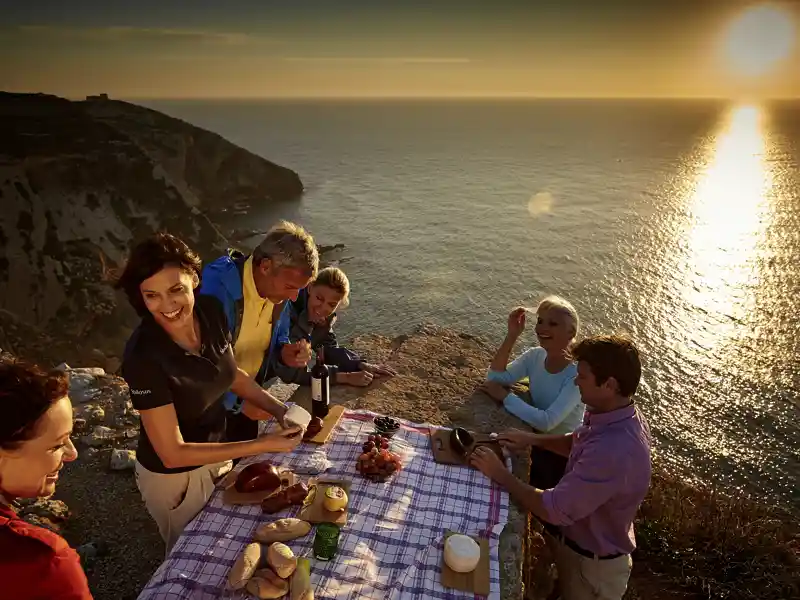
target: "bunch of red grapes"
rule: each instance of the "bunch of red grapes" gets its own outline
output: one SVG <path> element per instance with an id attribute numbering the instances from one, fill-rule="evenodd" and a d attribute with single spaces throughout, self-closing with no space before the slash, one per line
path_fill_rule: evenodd
<path id="1" fill-rule="evenodd" d="M 367 478 L 375 482 L 381 482 L 385 481 L 395 473 L 402 469 L 400 457 L 389 450 L 389 438 L 378 434 L 372 434 L 364 444 L 362 448 L 363 452 L 358 458 L 356 467 L 357 471 Z"/>

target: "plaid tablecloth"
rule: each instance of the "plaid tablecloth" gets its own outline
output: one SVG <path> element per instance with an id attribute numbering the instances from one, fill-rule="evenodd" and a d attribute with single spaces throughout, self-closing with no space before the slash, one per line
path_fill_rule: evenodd
<path id="1" fill-rule="evenodd" d="M 508 518 L 508 495 L 476 470 L 434 463 L 428 435 L 429 427 L 402 421 L 403 427 L 395 436 L 394 448 L 404 454 L 402 471 L 386 483 L 373 483 L 362 478 L 354 468 L 365 438 L 372 430 L 373 412 L 347 411 L 328 444 L 318 446 L 304 443 L 289 456 L 264 455 L 291 468 L 321 461 L 330 466 L 325 476 L 350 479 L 352 483 L 348 523 L 341 531 L 338 553 L 334 560 L 327 562 L 314 559 L 311 550 L 314 534 L 287 543 L 298 556 L 308 556 L 311 560 L 311 578 L 317 600 L 353 600 L 360 598 L 379 600 L 414 600 L 476 598 L 473 594 L 443 588 L 440 582 L 443 536 L 447 529 L 469 534 L 481 534 L 489 537 L 491 556 L 491 599 L 498 600 L 500 596 L 498 547 L 500 534 Z M 227 573 L 259 524 L 288 516 L 295 516 L 297 509 L 272 515 L 262 515 L 259 506 L 228 506 L 222 502 L 222 492 L 218 489 L 202 512 L 188 525 L 167 559 L 159 568 L 140 595 L 138 600 L 198 600 L 246 598 L 248 594 L 226 590 Z"/>

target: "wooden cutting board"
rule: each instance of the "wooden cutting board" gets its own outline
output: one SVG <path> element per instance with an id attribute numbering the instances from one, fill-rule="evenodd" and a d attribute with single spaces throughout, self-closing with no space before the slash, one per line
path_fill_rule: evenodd
<path id="1" fill-rule="evenodd" d="M 226 489 L 223 493 L 223 502 L 229 505 L 248 505 L 259 504 L 265 499 L 291 486 L 301 480 L 293 473 L 289 471 L 284 471 L 280 473 L 282 483 L 281 488 L 271 493 L 262 491 L 244 493 L 237 491 L 234 484 L 237 476 L 242 469 L 238 469 L 234 471 L 231 471 L 219 485 Z"/>
<path id="2" fill-rule="evenodd" d="M 461 456 L 454 452 L 451 447 L 450 442 L 451 429 L 431 429 L 430 437 L 431 445 L 435 461 L 440 463 L 465 466 L 469 466 L 467 457 Z M 484 445 L 490 448 L 505 462 L 503 454 L 502 447 L 499 442 L 492 441 L 489 434 L 470 432 L 475 442 L 469 450 L 470 452 L 476 447 L 480 445 Z"/>
<path id="3" fill-rule="evenodd" d="M 442 586 L 472 593 L 482 596 L 488 596 L 490 592 L 490 570 L 489 541 L 485 538 L 474 536 L 470 536 L 479 544 L 481 553 L 479 562 L 475 570 L 469 573 L 458 573 L 449 568 L 444 560 L 444 550 L 442 550 L 441 573 Z M 448 530 L 445 534 L 444 540 L 458 532 Z"/>
<path id="4" fill-rule="evenodd" d="M 341 526 L 346 525 L 350 502 L 352 502 L 350 495 L 351 481 L 347 480 L 332 480 L 318 482 L 315 487 L 315 491 L 309 491 L 315 495 L 309 505 L 304 505 L 297 516 L 300 519 L 312 523 L 332 523 Z M 326 490 L 334 485 L 344 489 L 348 497 L 348 507 L 341 511 L 332 512 L 325 509 L 323 505 Z"/>
<path id="5" fill-rule="evenodd" d="M 308 439 L 304 439 L 304 442 L 319 444 L 325 444 L 330 438 L 334 430 L 338 424 L 345 410 L 345 407 L 341 405 L 331 405 L 329 408 L 329 413 L 323 420 L 323 428 L 313 437 Z"/>

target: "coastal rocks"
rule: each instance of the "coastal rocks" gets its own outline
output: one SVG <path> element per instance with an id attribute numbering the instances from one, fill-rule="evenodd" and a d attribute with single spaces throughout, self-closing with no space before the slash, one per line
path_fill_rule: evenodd
<path id="1" fill-rule="evenodd" d="M 134 468 L 136 460 L 136 453 L 134 450 L 114 449 L 111 454 L 110 459 L 110 469 L 117 471 L 129 470 Z"/>
<path id="2" fill-rule="evenodd" d="M 95 560 L 108 554 L 109 549 L 107 544 L 101 541 L 97 542 L 92 541 L 81 545 L 75 548 L 84 569 L 92 565 Z"/>
<path id="3" fill-rule="evenodd" d="M 295 199 L 304 189 L 297 174 L 232 144 L 217 135 L 155 111 L 123 102 L 73 102 L 49 95 L 0 93 L 0 154 L 2 165 L 0 180 L 0 346 L 47 366 L 64 360 L 114 371 L 119 367 L 119 353 L 138 318 L 110 283 L 115 269 L 121 264 L 131 243 L 163 229 L 180 236 L 205 259 L 223 251 L 227 243 L 214 220 L 230 206 L 249 206 Z"/>
<path id="4" fill-rule="evenodd" d="M 35 514 L 29 514 L 22 517 L 23 520 L 33 525 L 41 527 L 59 534 L 61 533 L 61 523 Z"/>
<path id="5" fill-rule="evenodd" d="M 87 405 L 80 407 L 74 411 L 74 416 L 76 421 L 79 419 L 85 423 L 90 423 L 93 425 L 102 424 L 105 420 L 105 411 L 102 407 L 95 405 Z"/>
<path id="6" fill-rule="evenodd" d="M 112 442 L 116 437 L 116 432 L 108 427 L 104 426 L 96 426 L 90 435 L 84 436 L 83 441 L 87 446 L 97 448 Z"/>
<path id="7" fill-rule="evenodd" d="M 70 516 L 70 512 L 68 507 L 63 501 L 46 498 L 35 498 L 33 499 L 23 499 L 18 502 L 18 515 L 24 520 L 32 524 L 46 528 L 56 532 L 60 532 L 61 526 Z"/>
<path id="8" fill-rule="evenodd" d="M 96 387 L 96 375 L 90 372 L 86 372 L 69 369 L 70 381 L 70 385 L 69 394 L 73 404 L 79 404 L 89 402 L 95 399 L 100 394 Z M 100 375 L 104 375 L 104 371 L 99 369 Z"/>

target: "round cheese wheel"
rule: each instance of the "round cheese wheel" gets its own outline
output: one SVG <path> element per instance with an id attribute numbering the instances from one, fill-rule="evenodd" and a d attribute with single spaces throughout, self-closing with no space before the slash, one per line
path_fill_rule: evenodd
<path id="1" fill-rule="evenodd" d="M 473 571 L 477 566 L 480 560 L 480 546 L 474 539 L 468 536 L 460 534 L 456 534 L 447 538 L 444 549 L 444 560 L 448 567 L 454 571 L 460 573 L 467 573 Z"/>
<path id="2" fill-rule="evenodd" d="M 307 428 L 312 418 L 311 414 L 299 405 L 292 405 L 285 414 L 284 420 L 298 425 L 304 428 Z"/>

